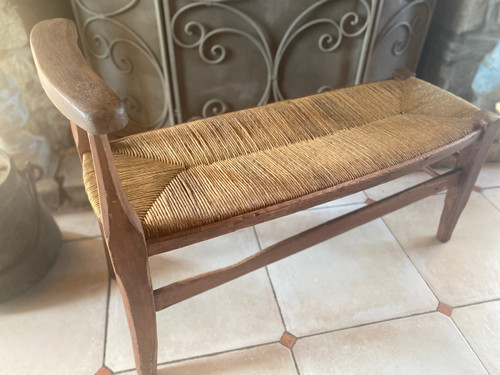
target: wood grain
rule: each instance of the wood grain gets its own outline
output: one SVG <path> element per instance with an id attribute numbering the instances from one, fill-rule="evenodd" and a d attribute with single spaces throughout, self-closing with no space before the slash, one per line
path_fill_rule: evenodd
<path id="1" fill-rule="evenodd" d="M 62 114 L 77 125 L 92 134 L 105 134 L 119 130 L 126 126 L 128 119 L 124 105 L 116 93 L 100 78 L 89 68 L 77 45 L 77 37 L 76 26 L 72 21 L 65 19 L 54 19 L 40 22 L 32 29 L 30 37 L 31 47 L 40 81 L 47 95 Z"/>

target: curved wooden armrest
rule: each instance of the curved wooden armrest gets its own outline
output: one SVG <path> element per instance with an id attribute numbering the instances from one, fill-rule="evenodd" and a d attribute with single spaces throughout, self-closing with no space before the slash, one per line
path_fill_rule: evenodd
<path id="1" fill-rule="evenodd" d="M 30 37 L 31 47 L 40 80 L 45 92 L 57 108 L 70 120 L 91 134 L 107 134 L 121 129 L 126 126 L 128 119 L 123 102 L 103 80 L 95 74 L 87 64 L 77 45 L 77 37 L 76 26 L 72 21 L 65 19 L 54 19 L 40 22 L 32 29 Z"/>

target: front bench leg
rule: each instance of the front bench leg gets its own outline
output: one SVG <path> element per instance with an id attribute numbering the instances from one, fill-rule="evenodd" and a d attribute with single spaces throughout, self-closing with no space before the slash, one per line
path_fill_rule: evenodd
<path id="1" fill-rule="evenodd" d="M 476 115 L 480 124 L 484 129 L 482 137 L 475 143 L 460 151 L 457 162 L 456 167 L 463 170 L 463 177 L 459 184 L 448 189 L 445 200 L 444 208 L 441 217 L 437 234 L 437 238 L 442 242 L 446 242 L 450 239 L 459 218 L 469 198 L 481 168 L 487 157 L 488 151 L 494 139 L 500 123 L 498 117 L 493 114 L 486 111 L 480 111 Z"/>
<path id="2" fill-rule="evenodd" d="M 129 326 L 137 371 L 137 375 L 157 375 L 157 339 L 156 312 L 149 266 L 147 247 L 141 223 L 126 198 L 121 188 L 110 146 L 107 136 L 99 136 L 89 135 L 89 143 L 92 154 L 98 190 L 102 221 L 102 230 L 111 263 L 122 297 Z"/>

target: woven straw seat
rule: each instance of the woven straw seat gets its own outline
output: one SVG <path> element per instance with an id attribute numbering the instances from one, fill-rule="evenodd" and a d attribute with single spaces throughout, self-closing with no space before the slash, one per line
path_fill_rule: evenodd
<path id="1" fill-rule="evenodd" d="M 438 88 L 415 78 L 403 81 L 393 80 L 377 82 L 208 118 L 119 139 L 111 143 L 118 171 L 126 196 L 142 222 L 147 239 L 152 239 L 225 219 L 292 199 L 369 174 L 418 156 L 456 140 L 473 130 L 475 122 L 472 116 L 478 108 Z M 86 189 L 95 212 L 99 215 L 99 203 L 91 155 L 87 152 L 83 157 L 84 180 Z"/>

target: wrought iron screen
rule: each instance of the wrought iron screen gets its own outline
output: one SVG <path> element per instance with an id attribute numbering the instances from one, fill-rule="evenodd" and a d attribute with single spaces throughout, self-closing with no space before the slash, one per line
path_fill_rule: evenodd
<path id="1" fill-rule="evenodd" d="M 131 121 L 128 133 L 291 98 L 387 77 L 394 68 L 404 65 L 411 69 L 415 69 L 436 0 L 192 0 L 72 0 L 85 52 L 92 65 L 126 102 Z"/>
<path id="2" fill-rule="evenodd" d="M 169 52 L 171 65 L 177 67 L 173 82 L 178 88 L 176 102 L 181 111 L 179 120 L 264 104 L 271 101 L 303 96 L 334 87 L 340 87 L 360 82 L 372 24 L 375 0 L 311 0 L 299 1 L 293 0 L 271 1 L 266 0 L 209 2 L 203 1 L 174 0 L 165 2 L 168 36 L 171 40 Z"/>

